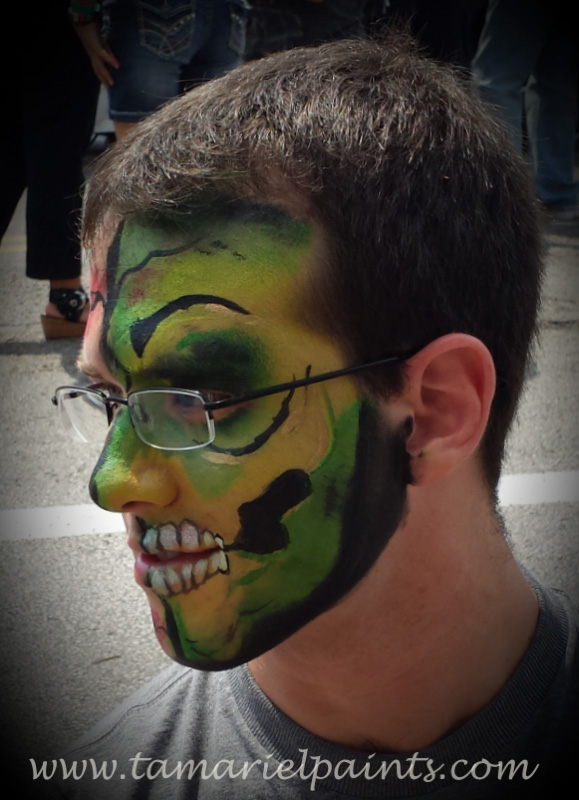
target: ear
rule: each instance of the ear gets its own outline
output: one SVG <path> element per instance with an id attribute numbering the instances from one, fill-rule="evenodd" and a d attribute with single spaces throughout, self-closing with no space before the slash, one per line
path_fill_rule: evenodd
<path id="1" fill-rule="evenodd" d="M 405 389 L 401 398 L 410 412 L 413 422 L 412 432 L 407 441 L 407 450 L 411 457 L 411 467 L 415 485 L 425 485 L 439 480 L 464 461 L 477 449 L 485 430 L 495 389 L 496 376 L 493 360 L 486 346 L 478 339 L 469 335 L 456 333 L 444 336 L 432 342 L 407 362 Z"/>

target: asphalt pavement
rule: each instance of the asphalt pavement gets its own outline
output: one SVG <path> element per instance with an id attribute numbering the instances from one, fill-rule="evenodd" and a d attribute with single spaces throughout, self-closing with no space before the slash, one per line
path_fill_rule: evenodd
<path id="1" fill-rule="evenodd" d="M 25 278 L 25 210 L 22 202 L 0 249 L 1 314 L 0 319 L 0 388 L 2 413 L 0 483 L 0 598 L 2 605 L 0 633 L 1 723 L 27 758 L 45 758 L 58 751 L 103 716 L 131 692 L 170 663 L 156 643 L 144 594 L 133 583 L 131 554 L 125 543 L 121 519 L 92 507 L 86 486 L 98 450 L 73 444 L 63 437 L 50 398 L 55 386 L 77 381 L 78 340 L 44 341 L 39 317 L 48 295 L 46 285 Z M 510 439 L 501 488 L 502 507 L 514 549 L 523 564 L 542 580 L 579 596 L 579 225 L 570 224 L 545 226 L 547 273 L 541 317 L 541 343 L 526 381 L 526 392 Z"/>

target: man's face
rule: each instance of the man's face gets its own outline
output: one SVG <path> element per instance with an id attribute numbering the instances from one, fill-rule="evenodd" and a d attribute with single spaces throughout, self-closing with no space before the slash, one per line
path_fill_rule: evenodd
<path id="1" fill-rule="evenodd" d="M 221 669 L 252 659 L 287 637 L 344 596 L 367 572 L 400 522 L 405 498 L 405 452 L 402 438 L 391 433 L 349 378 L 344 377 L 242 404 L 215 414 L 216 440 L 206 448 L 184 451 L 160 451 L 143 444 L 133 430 L 126 407 L 118 412 L 91 480 L 91 494 L 99 506 L 124 513 L 130 547 L 134 550 L 136 582 L 147 592 L 159 641 L 169 656 L 197 668 Z M 313 229 L 273 208 L 234 205 L 188 217 L 186 231 L 174 224 L 128 222 L 120 226 L 104 260 L 94 259 L 91 314 L 84 345 L 84 360 L 111 385 L 112 394 L 154 387 L 197 389 L 219 397 L 240 394 L 347 366 L 339 347 L 307 325 L 300 313 L 305 274 L 314 267 L 315 251 Z"/>

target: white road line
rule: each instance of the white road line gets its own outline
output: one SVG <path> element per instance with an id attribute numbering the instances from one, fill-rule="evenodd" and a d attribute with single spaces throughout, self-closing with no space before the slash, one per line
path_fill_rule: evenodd
<path id="1" fill-rule="evenodd" d="M 91 534 L 118 533 L 124 531 L 124 524 L 120 514 L 108 512 L 92 504 L 84 505 L 44 507 L 37 508 L 0 510 L 0 541 L 55 538 Z"/>
<path id="2" fill-rule="evenodd" d="M 504 476 L 499 483 L 499 503 L 504 506 L 515 505 L 529 505 L 562 502 L 574 502 L 579 501 L 579 471 L 562 471 L 541 473 L 512 475 Z"/>
<path id="3" fill-rule="evenodd" d="M 54 538 L 92 534 L 119 533 L 125 531 L 121 515 L 105 511 L 92 504 L 82 505 L 0 510 L 0 541 Z M 501 506 L 545 504 L 561 502 L 579 502 L 579 471 L 567 471 L 503 476 L 499 485 L 499 498 Z"/>

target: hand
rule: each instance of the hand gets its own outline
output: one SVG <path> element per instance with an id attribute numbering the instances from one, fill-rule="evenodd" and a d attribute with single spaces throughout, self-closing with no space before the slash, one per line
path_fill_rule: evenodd
<path id="1" fill-rule="evenodd" d="M 120 64 L 112 52 L 108 44 L 102 37 L 99 24 L 95 20 L 86 24 L 72 24 L 83 45 L 89 57 L 94 72 L 101 83 L 107 88 L 113 85 L 114 81 L 110 72 L 107 68 L 107 64 L 115 68 L 119 68 Z"/>

